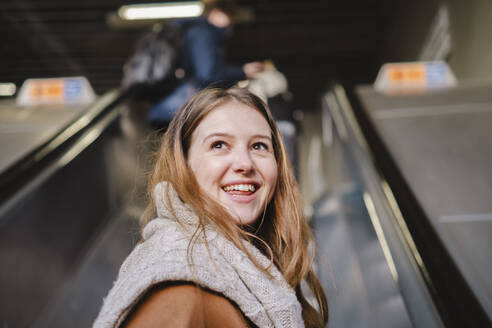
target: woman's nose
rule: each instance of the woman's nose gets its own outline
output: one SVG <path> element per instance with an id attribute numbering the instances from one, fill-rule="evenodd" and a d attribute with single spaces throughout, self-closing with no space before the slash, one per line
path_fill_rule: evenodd
<path id="1" fill-rule="evenodd" d="M 239 172 L 244 174 L 250 172 L 254 170 L 254 164 L 252 160 L 251 156 L 248 151 L 242 150 L 237 150 L 234 155 L 232 166 L 232 167 L 235 172 Z"/>

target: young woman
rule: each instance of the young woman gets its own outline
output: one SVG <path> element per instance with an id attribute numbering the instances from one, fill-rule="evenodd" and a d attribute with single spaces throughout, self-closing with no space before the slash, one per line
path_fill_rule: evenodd
<path id="1" fill-rule="evenodd" d="M 118 278 L 106 299 L 94 327 L 324 327 L 328 320 L 327 299 L 312 269 L 313 253 L 307 248 L 312 242 L 311 232 L 302 215 L 300 197 L 279 132 L 271 115 L 263 102 L 244 88 L 206 89 L 189 100 L 178 112 L 164 135 L 149 188 L 152 199 L 142 218 L 143 239 L 122 265 Z M 304 279 L 315 298 L 310 304 L 306 299 L 301 284 Z"/>

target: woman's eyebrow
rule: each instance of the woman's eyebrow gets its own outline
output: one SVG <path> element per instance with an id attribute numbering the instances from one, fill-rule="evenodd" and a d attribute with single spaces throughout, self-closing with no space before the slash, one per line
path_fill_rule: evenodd
<path id="1" fill-rule="evenodd" d="M 208 135 L 203 139 L 202 144 L 207 142 L 207 140 L 215 137 L 232 138 L 234 138 L 234 135 L 228 133 L 216 132 L 217 133 L 212 133 Z M 257 135 L 253 135 L 252 138 L 256 138 L 265 139 L 269 140 L 271 143 L 272 139 L 271 136 L 262 134 L 255 134 Z"/>
<path id="2" fill-rule="evenodd" d="M 251 136 L 254 138 L 260 138 L 267 139 L 271 141 L 272 140 L 271 136 L 262 134 L 258 134 Z"/>
<path id="3" fill-rule="evenodd" d="M 231 134 L 218 132 L 216 133 L 212 133 L 208 135 L 203 139 L 202 143 L 204 143 L 209 139 L 215 137 L 222 137 L 229 138 L 234 137 Z"/>

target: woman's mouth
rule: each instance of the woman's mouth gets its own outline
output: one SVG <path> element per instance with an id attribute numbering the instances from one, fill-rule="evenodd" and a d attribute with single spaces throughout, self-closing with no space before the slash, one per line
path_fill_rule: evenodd
<path id="1" fill-rule="evenodd" d="M 238 197 L 244 196 L 248 196 L 252 195 L 259 189 L 259 185 L 258 185 L 254 183 L 244 183 L 240 184 L 233 184 L 227 185 L 222 188 L 226 193 L 232 196 Z"/>

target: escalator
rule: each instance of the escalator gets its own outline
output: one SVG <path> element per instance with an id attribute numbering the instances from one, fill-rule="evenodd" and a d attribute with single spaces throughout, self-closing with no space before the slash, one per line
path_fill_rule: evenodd
<path id="1" fill-rule="evenodd" d="M 4 155 L 0 175 L 0 259 L 2 266 L 0 273 L 0 327 L 87 327 L 91 325 L 114 278 L 121 262 L 138 240 L 138 217 L 144 204 L 145 164 L 142 131 L 128 120 L 131 94 L 112 91 L 102 96 L 89 106 L 68 108 L 44 106 L 30 109 L 14 107 L 12 103 L 2 102 L 2 147 Z"/>
<path id="2" fill-rule="evenodd" d="M 492 245 L 492 209 L 489 197 L 492 191 L 492 176 L 488 164 L 492 158 L 492 85 L 462 84 L 454 88 L 402 95 L 379 93 L 370 86 L 362 86 L 347 94 L 340 85 L 333 85 L 323 97 L 321 117 L 322 131 L 320 149 L 328 170 L 319 171 L 329 183 L 316 189 L 323 190 L 313 208 L 313 224 L 317 235 L 319 271 L 332 305 L 330 327 L 490 327 L 492 315 L 492 265 L 488 253 Z"/>

